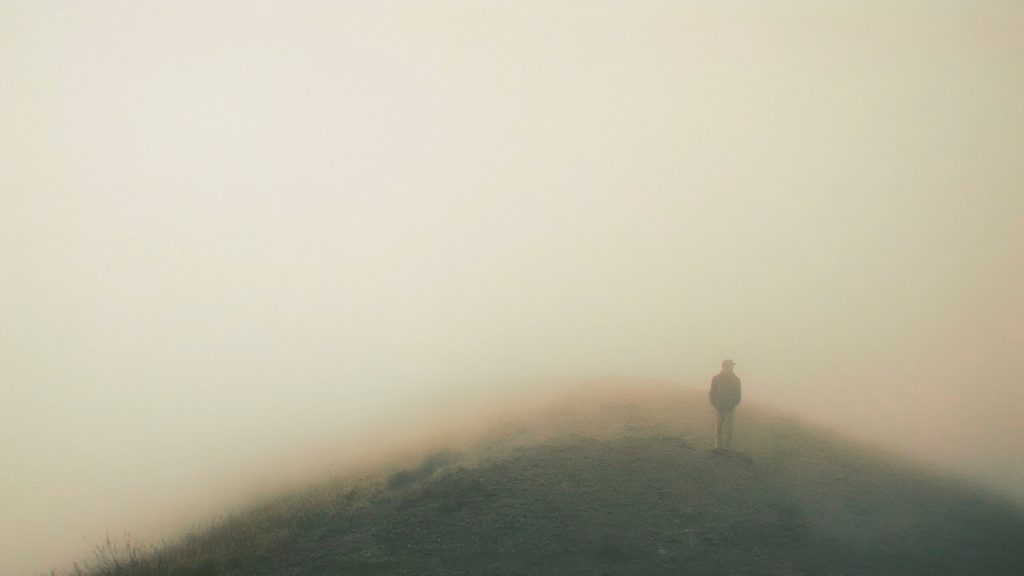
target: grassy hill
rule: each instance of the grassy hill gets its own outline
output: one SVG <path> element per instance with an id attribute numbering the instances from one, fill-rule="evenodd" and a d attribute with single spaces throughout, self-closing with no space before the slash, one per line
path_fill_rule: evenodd
<path id="1" fill-rule="evenodd" d="M 490 430 L 438 448 L 413 464 L 310 487 L 263 504 L 152 552 L 108 543 L 93 564 L 77 572 L 94 576 L 137 575 L 349 575 L 604 574 L 873 575 L 944 574 L 971 575 L 1024 574 L 1024 512 L 1001 499 L 789 419 L 744 406 L 737 415 L 737 454 L 711 455 L 712 415 L 703 393 L 655 383 L 631 383 L 573 396 L 492 425 Z"/>

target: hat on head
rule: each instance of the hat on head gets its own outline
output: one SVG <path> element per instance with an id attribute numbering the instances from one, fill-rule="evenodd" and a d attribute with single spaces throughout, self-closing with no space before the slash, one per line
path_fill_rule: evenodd
<path id="1" fill-rule="evenodd" d="M 736 365 L 736 362 L 731 359 L 727 359 L 722 361 L 722 366 L 732 366 Z"/>

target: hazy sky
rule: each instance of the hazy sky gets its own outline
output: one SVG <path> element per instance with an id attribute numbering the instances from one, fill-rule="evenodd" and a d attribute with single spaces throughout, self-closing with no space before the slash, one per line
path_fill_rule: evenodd
<path id="1" fill-rule="evenodd" d="M 447 405 L 468 413 L 496 397 L 530 393 L 530 382 L 614 375 L 659 377 L 703 388 L 723 357 L 736 358 L 747 398 L 820 421 L 863 439 L 933 461 L 1024 500 L 1024 4 L 1015 1 L 825 2 L 65 2 L 0 1 L 0 572 L 43 570 L 125 531 L 150 537 L 171 524 L 200 520 L 265 480 L 253 472 L 287 451 L 343 437 L 363 446 L 389 427 Z"/>

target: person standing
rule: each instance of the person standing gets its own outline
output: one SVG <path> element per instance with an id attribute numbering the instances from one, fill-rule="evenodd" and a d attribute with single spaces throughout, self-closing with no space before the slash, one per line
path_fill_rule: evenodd
<path id="1" fill-rule="evenodd" d="M 740 402 L 742 393 L 740 379 L 734 372 L 735 361 L 727 359 L 722 362 L 722 371 L 712 378 L 709 396 L 710 404 L 717 410 L 716 441 L 715 452 L 723 452 L 731 450 L 735 409 Z"/>

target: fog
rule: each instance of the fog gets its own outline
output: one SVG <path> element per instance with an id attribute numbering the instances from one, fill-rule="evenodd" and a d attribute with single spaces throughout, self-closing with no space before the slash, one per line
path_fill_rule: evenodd
<path id="1" fill-rule="evenodd" d="M 927 462 L 1024 502 L 1024 188 L 1024 5 L 1012 2 L 715 3 L 628 2 L 5 2 L 0 9 L 0 572 L 47 571 L 87 552 L 107 534 L 157 540 L 306 474 L 355 461 L 397 438 L 513 400 L 595 377 L 659 378 L 702 389 L 725 356 L 736 359 L 746 398 Z"/>

